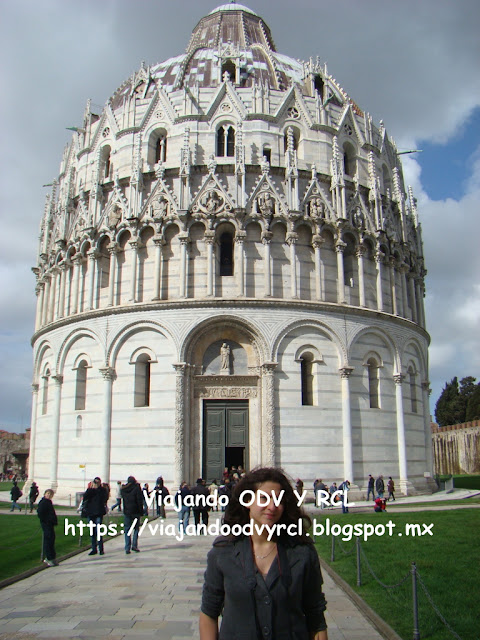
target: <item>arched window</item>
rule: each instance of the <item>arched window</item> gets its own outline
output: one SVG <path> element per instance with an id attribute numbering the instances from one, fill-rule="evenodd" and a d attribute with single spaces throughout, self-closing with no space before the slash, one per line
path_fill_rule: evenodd
<path id="1" fill-rule="evenodd" d="M 355 286 L 356 267 L 357 263 L 355 256 L 356 251 L 356 247 L 355 242 L 352 236 L 348 235 L 344 238 L 347 245 L 344 252 L 343 256 L 344 268 L 344 282 L 346 286 L 353 287 Z"/>
<path id="2" fill-rule="evenodd" d="M 367 363 L 368 371 L 369 402 L 371 408 L 379 408 L 379 367 L 378 363 L 374 357 L 368 359 Z"/>
<path id="3" fill-rule="evenodd" d="M 159 138 L 157 139 L 155 147 L 155 164 L 160 162 L 162 163 L 166 161 L 167 155 L 167 138 L 166 134 L 161 134 Z"/>
<path id="4" fill-rule="evenodd" d="M 409 386 L 410 390 L 411 410 L 413 413 L 417 413 L 418 409 L 417 401 L 416 382 L 416 378 L 415 371 L 411 365 L 408 370 Z"/>
<path id="5" fill-rule="evenodd" d="M 48 406 L 49 382 L 49 380 L 51 373 L 49 369 L 47 369 L 43 377 L 42 401 L 41 414 L 43 415 L 47 414 Z"/>
<path id="6" fill-rule="evenodd" d="M 234 272 L 234 261 L 233 238 L 233 234 L 225 232 L 220 235 L 220 276 L 233 276 Z"/>
<path id="7" fill-rule="evenodd" d="M 304 353 L 300 359 L 301 371 L 301 398 L 303 406 L 313 406 L 314 402 L 313 384 L 314 380 L 313 369 L 313 357 L 311 353 Z"/>
<path id="8" fill-rule="evenodd" d="M 79 364 L 77 370 L 76 380 L 75 401 L 75 411 L 85 410 L 86 404 L 87 371 L 88 363 L 83 359 Z"/>
<path id="9" fill-rule="evenodd" d="M 102 148 L 101 157 L 101 177 L 107 181 L 111 176 L 112 171 L 111 158 L 111 149 L 108 145 Z"/>
<path id="10" fill-rule="evenodd" d="M 324 83 L 322 77 L 319 75 L 315 75 L 314 78 L 314 87 L 315 91 L 317 91 L 321 99 L 323 100 L 324 88 Z"/>
<path id="11" fill-rule="evenodd" d="M 81 415 L 78 415 L 76 421 L 76 436 L 77 438 L 81 436 L 82 432 L 83 424 L 83 420 Z"/>
<path id="12" fill-rule="evenodd" d="M 151 363 L 149 355 L 145 354 L 140 354 L 135 362 L 135 374 L 134 405 L 136 407 L 146 407 L 150 406 L 150 391 Z"/>
<path id="13" fill-rule="evenodd" d="M 262 154 L 262 158 L 265 157 L 268 162 L 271 163 L 271 149 L 269 146 L 265 145 L 263 147 Z"/>
<path id="14" fill-rule="evenodd" d="M 230 125 L 223 125 L 218 128 L 217 134 L 217 142 L 216 149 L 218 157 L 233 157 L 235 153 L 235 129 Z"/>
<path id="15" fill-rule="evenodd" d="M 229 75 L 229 80 L 234 83 L 236 82 L 236 66 L 234 62 L 229 59 L 222 63 L 222 72 L 221 70 L 222 78 L 222 82 L 224 79 L 224 75 L 226 71 Z"/>
<path id="16" fill-rule="evenodd" d="M 344 156 L 344 174 L 351 177 L 355 175 L 356 171 L 356 167 L 355 150 L 351 144 L 347 143 L 343 146 Z"/>

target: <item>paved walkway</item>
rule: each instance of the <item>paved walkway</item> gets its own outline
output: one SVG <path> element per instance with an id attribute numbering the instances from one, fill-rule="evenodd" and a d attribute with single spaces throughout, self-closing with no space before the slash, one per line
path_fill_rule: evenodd
<path id="1" fill-rule="evenodd" d="M 198 617 L 206 555 L 213 540 L 209 537 L 189 538 L 180 543 L 172 536 L 153 535 L 145 531 L 140 540 L 141 553 L 124 555 L 122 535 L 105 543 L 105 555 L 91 557 L 85 552 L 61 562 L 58 567 L 49 568 L 0 591 L 0 640 L 64 639 L 69 638 L 123 640 L 131 640 L 141 638 L 167 640 L 198 640 Z M 382 640 L 382 636 L 375 630 L 356 606 L 328 575 L 324 574 L 326 595 L 328 602 L 327 620 L 330 640 Z M 166 524 L 176 524 L 175 514 L 168 514 Z M 161 522 L 155 519 L 152 526 Z"/>

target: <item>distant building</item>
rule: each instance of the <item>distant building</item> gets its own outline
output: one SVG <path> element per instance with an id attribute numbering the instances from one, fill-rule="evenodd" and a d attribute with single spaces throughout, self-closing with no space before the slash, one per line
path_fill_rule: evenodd
<path id="1" fill-rule="evenodd" d="M 444 475 L 451 474 L 480 474 L 480 420 L 475 420 L 470 422 L 441 427 L 433 422 L 431 426 L 434 457 L 434 469 L 436 474 Z"/>
<path id="2" fill-rule="evenodd" d="M 59 174 L 46 204 L 40 232 L 36 278 L 37 309 L 34 348 L 31 474 L 67 495 L 83 487 L 83 474 L 113 481 L 133 475 L 151 482 L 161 473 L 167 484 L 176 486 L 184 479 L 220 477 L 224 466 L 280 465 L 310 486 L 316 477 L 339 481 L 349 478 L 353 490 L 363 489 L 368 473 L 392 475 L 402 493 L 427 490 L 432 468 L 428 391 L 428 343 L 423 305 L 425 273 L 421 232 L 414 195 L 405 188 L 399 155 L 382 122 L 377 127 L 317 59 L 302 63 L 277 52 L 268 25 L 252 10 L 233 2 L 216 8 L 197 23 L 185 53 L 153 66 L 143 65 L 116 90 L 100 113 L 88 101 L 83 120 L 63 154 Z"/>
<path id="3" fill-rule="evenodd" d="M 27 429 L 26 432 L 21 434 L 8 432 L 4 430 L 0 430 L 0 472 L 5 474 L 14 473 L 12 474 L 24 475 L 28 470 L 28 460 L 30 445 L 30 429 Z"/>

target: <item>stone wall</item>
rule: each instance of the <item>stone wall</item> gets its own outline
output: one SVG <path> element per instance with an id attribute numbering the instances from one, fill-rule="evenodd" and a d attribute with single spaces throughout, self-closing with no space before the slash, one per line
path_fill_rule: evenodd
<path id="1" fill-rule="evenodd" d="M 28 470 L 28 458 L 30 443 L 30 429 L 27 429 L 25 433 L 21 434 L 8 432 L 0 429 L 0 473 L 7 473 L 11 470 L 13 473 L 22 474 Z"/>
<path id="2" fill-rule="evenodd" d="M 475 421 L 442 427 L 435 424 L 431 424 L 432 434 L 432 441 L 434 456 L 434 469 L 437 474 L 471 474 L 480 473 L 480 419 Z"/>

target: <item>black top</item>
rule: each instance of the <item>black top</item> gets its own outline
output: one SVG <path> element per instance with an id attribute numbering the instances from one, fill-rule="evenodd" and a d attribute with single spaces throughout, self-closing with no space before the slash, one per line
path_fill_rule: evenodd
<path id="1" fill-rule="evenodd" d="M 37 513 L 41 523 L 54 526 L 58 524 L 58 522 L 55 510 L 53 504 L 51 500 L 43 497 L 38 504 Z"/>
<path id="2" fill-rule="evenodd" d="M 143 501 L 143 495 L 139 483 L 128 483 L 122 486 L 121 491 L 123 502 L 123 509 L 124 515 L 135 517 L 142 517 L 144 508 Z"/>
<path id="3" fill-rule="evenodd" d="M 326 602 L 322 589 L 323 582 L 317 552 L 312 544 L 295 544 L 291 541 L 278 542 L 278 555 L 274 560 L 266 577 L 262 577 L 255 566 L 249 537 L 232 540 L 218 538 L 208 555 L 201 609 L 207 616 L 216 619 L 224 611 L 218 640 L 249 640 L 260 638 L 267 640 L 309 640 L 310 634 L 327 628 L 324 615 Z"/>
<path id="4" fill-rule="evenodd" d="M 98 487 L 92 487 L 87 489 L 83 497 L 83 507 L 89 517 L 96 517 L 105 515 L 106 511 L 106 503 L 108 499 L 108 492 L 104 487 L 100 486 Z"/>

